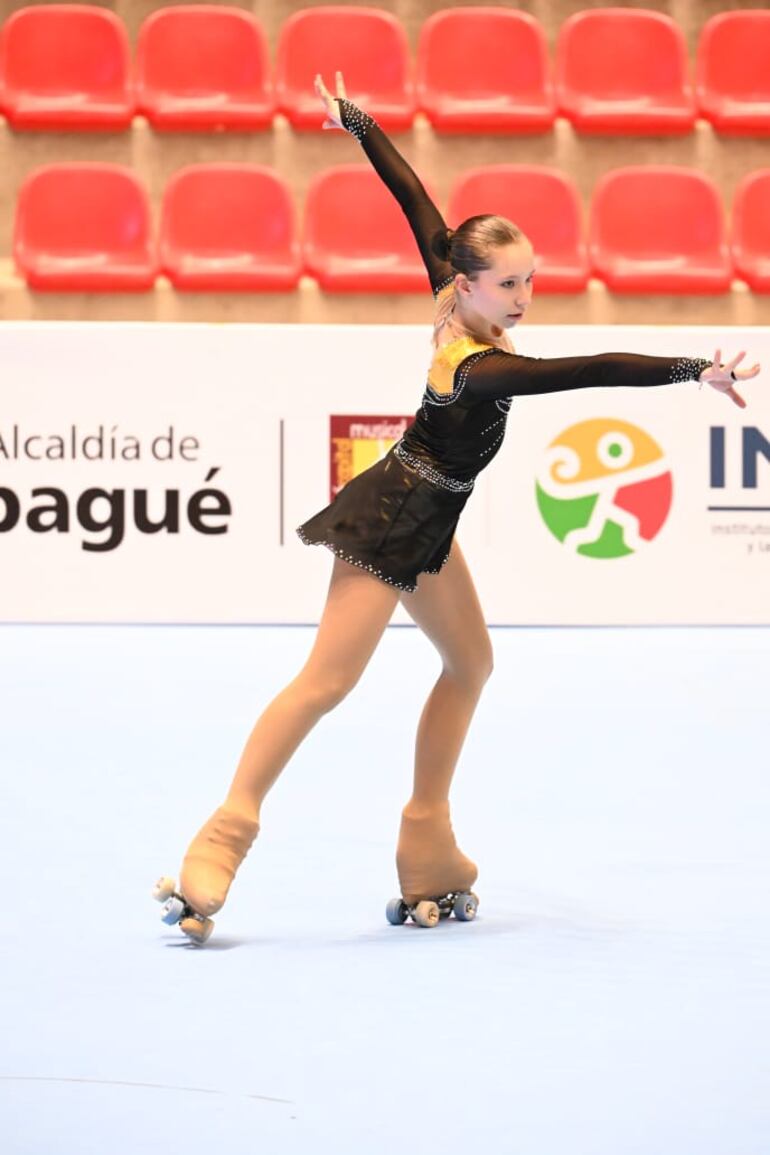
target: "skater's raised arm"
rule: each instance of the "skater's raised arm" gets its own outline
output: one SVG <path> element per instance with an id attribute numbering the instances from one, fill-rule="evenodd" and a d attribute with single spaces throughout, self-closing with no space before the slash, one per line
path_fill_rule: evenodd
<path id="1" fill-rule="evenodd" d="M 337 97 L 332 97 L 326 88 L 320 75 L 315 78 L 315 89 L 326 105 L 327 117 L 322 128 L 343 128 L 358 139 L 376 171 L 402 208 L 414 235 L 427 271 L 434 294 L 454 276 L 450 263 L 440 258 L 432 249 L 432 243 L 437 234 L 446 234 L 446 223 L 414 171 L 393 145 L 374 119 L 345 97 L 344 84 L 341 73 L 337 72 Z"/>
<path id="2" fill-rule="evenodd" d="M 590 356 L 543 359 L 520 356 L 495 349 L 490 349 L 473 354 L 459 365 L 455 377 L 455 389 L 464 388 L 467 395 L 476 400 L 496 399 L 513 396 L 528 396 L 590 387 L 653 387 L 685 381 L 698 381 L 710 384 L 743 408 L 746 402 L 733 389 L 734 382 L 756 376 L 760 369 L 758 364 L 749 370 L 736 371 L 735 367 L 745 354 L 741 353 L 728 364 L 722 366 L 718 350 L 714 359 L 683 357 L 660 357 L 627 353 L 608 353 Z"/>

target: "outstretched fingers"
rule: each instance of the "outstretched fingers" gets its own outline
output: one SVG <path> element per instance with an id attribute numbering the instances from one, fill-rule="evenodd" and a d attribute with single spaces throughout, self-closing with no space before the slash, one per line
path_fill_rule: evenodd
<path id="1" fill-rule="evenodd" d="M 730 363 L 725 364 L 723 368 L 726 373 L 731 373 L 740 362 L 746 355 L 745 351 L 741 351 Z"/>
<path id="2" fill-rule="evenodd" d="M 710 370 L 704 372 L 703 380 L 707 380 L 716 390 L 727 395 L 739 408 L 745 408 L 747 404 L 744 398 L 733 387 L 733 381 L 745 381 L 757 376 L 761 368 L 759 363 L 755 363 L 751 368 L 741 370 L 737 368 L 746 355 L 746 351 L 741 351 L 731 360 L 725 364 L 721 364 L 721 349 L 716 349 L 714 360 Z"/>
<path id="3" fill-rule="evenodd" d="M 731 361 L 721 366 L 719 362 L 720 351 L 717 349 L 716 359 L 712 368 L 716 369 L 726 375 L 731 374 L 737 380 L 746 380 L 754 377 L 759 374 L 761 367 L 759 363 L 755 363 L 751 368 L 739 370 L 737 368 L 738 364 L 745 358 L 747 352 L 743 351 L 739 352 Z"/>
<path id="4" fill-rule="evenodd" d="M 735 376 L 737 380 L 747 380 L 756 376 L 757 376 L 760 371 L 761 367 L 759 363 L 755 363 L 750 369 L 736 371 Z"/>
<path id="5" fill-rule="evenodd" d="M 333 97 L 327 88 L 320 73 L 315 75 L 314 84 L 315 90 L 324 102 L 326 109 L 326 118 L 322 125 L 323 129 L 341 127 L 339 112 L 338 98 Z M 341 72 L 336 73 L 338 94 L 341 86 L 344 94 L 344 84 Z"/>

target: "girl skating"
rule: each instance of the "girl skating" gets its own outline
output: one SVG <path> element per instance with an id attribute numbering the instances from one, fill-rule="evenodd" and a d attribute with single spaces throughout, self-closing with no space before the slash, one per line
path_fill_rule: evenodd
<path id="1" fill-rule="evenodd" d="M 721 356 L 669 358 L 613 353 L 592 357 L 539 359 L 516 356 L 509 335 L 531 304 L 535 270 L 531 244 L 510 220 L 479 214 L 450 231 L 416 176 L 373 119 L 346 98 L 339 72 L 335 99 L 318 76 L 315 87 L 327 110 L 326 128 L 341 128 L 356 136 L 380 177 L 402 206 L 425 264 L 436 303 L 432 357 L 421 405 L 412 426 L 383 460 L 349 482 L 330 505 L 298 527 L 303 542 L 323 545 L 335 554 L 328 596 L 311 654 L 295 679 L 268 705 L 249 736 L 226 799 L 194 838 L 185 857 L 168 919 L 184 916 L 183 929 L 195 940 L 204 942 L 238 869 L 258 833 L 262 801 L 307 733 L 352 690 L 367 665 L 399 601 L 440 652 L 443 669 L 425 705 L 417 730 L 413 792 L 403 811 L 396 856 L 401 898 L 388 905 L 388 918 L 399 923 L 408 907 L 424 926 L 437 921 L 424 903 L 467 918 L 474 915 L 476 865 L 458 849 L 451 826 L 449 799 L 452 778 L 479 696 L 493 666 L 490 639 L 471 576 L 454 535 L 460 514 L 473 489 L 475 478 L 499 450 L 514 397 L 599 386 L 655 386 L 699 379 L 743 405 L 734 383 L 757 376 L 760 366 L 738 371 L 743 352 L 722 366 Z M 163 879 L 156 896 L 168 898 L 175 884 Z"/>

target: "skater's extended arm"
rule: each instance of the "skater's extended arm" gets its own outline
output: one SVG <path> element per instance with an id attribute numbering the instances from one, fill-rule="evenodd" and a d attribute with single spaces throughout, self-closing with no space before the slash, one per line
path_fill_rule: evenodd
<path id="1" fill-rule="evenodd" d="M 543 359 L 524 357 L 494 349 L 487 349 L 471 355 L 459 364 L 455 374 L 455 389 L 464 388 L 471 399 L 481 400 L 534 395 L 591 387 L 651 387 L 685 381 L 697 381 L 708 384 L 743 408 L 746 403 L 734 388 L 734 382 L 752 379 L 760 372 L 759 363 L 744 371 L 736 368 L 745 355 L 743 351 L 724 365 L 721 360 L 721 351 L 717 349 L 713 359 L 684 357 L 672 358 L 626 353 L 608 353 L 592 356 Z"/>
<path id="2" fill-rule="evenodd" d="M 464 383 L 466 395 L 476 400 L 496 399 L 513 396 L 529 396 L 591 387 L 626 386 L 636 387 L 659 386 L 675 382 L 699 380 L 701 372 L 712 364 L 709 359 L 681 357 L 677 358 L 618 353 L 545 359 L 521 356 L 494 349 L 473 355 L 458 367 L 455 377 L 455 388 Z"/>
<path id="3" fill-rule="evenodd" d="M 357 137 L 377 173 L 398 202 L 408 221 L 417 242 L 434 293 L 453 276 L 451 265 L 432 252 L 431 243 L 436 234 L 446 232 L 446 225 L 440 213 L 417 176 L 373 118 L 343 96 L 344 88 L 339 72 L 337 78 L 338 97 L 332 98 L 325 88 L 320 77 L 316 77 L 316 89 L 326 102 L 329 122 L 325 127 L 342 127 Z"/>

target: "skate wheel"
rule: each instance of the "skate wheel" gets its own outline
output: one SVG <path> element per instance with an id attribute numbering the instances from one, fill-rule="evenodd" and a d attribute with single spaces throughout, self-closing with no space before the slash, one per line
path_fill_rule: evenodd
<path id="1" fill-rule="evenodd" d="M 185 903 L 178 896 L 172 896 L 165 902 L 161 918 L 162 922 L 168 925 L 176 925 L 181 919 L 185 909 Z"/>
<path id="2" fill-rule="evenodd" d="M 190 939 L 199 944 L 205 943 L 211 934 L 214 927 L 214 922 L 210 919 L 200 919 L 192 917 L 186 917 L 180 923 L 180 928 Z"/>
<path id="3" fill-rule="evenodd" d="M 430 901 L 421 901 L 416 906 L 412 917 L 417 925 L 427 928 L 435 926 L 438 922 L 440 917 L 440 913 L 438 905 L 434 902 Z"/>
<path id="4" fill-rule="evenodd" d="M 176 889 L 176 885 L 175 880 L 165 876 L 161 876 L 153 888 L 152 897 L 157 901 L 164 902 L 172 896 Z"/>
<path id="5" fill-rule="evenodd" d="M 473 894 L 464 893 L 457 896 L 453 906 L 453 911 L 455 918 L 461 921 L 471 921 L 475 919 L 479 903 L 477 896 Z"/>
<path id="6" fill-rule="evenodd" d="M 388 902 L 386 909 L 386 918 L 391 925 L 401 925 L 406 922 L 408 915 L 408 908 L 401 898 L 394 898 Z"/>

